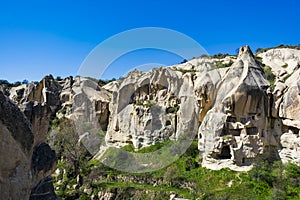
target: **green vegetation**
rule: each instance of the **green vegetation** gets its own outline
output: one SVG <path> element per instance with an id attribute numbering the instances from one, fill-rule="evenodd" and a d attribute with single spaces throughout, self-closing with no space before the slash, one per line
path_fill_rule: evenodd
<path id="1" fill-rule="evenodd" d="M 222 59 L 228 56 L 231 56 L 227 53 L 225 54 L 219 53 L 217 54 L 216 54 L 212 56 L 211 57 L 211 58 Z"/>
<path id="2" fill-rule="evenodd" d="M 155 104 L 153 102 L 149 101 L 148 101 L 142 105 L 145 106 L 147 108 L 149 108 L 153 106 Z"/>
<path id="3" fill-rule="evenodd" d="M 287 45 L 281 44 L 275 47 L 265 48 L 259 48 L 256 50 L 256 54 L 262 53 L 267 51 L 271 49 L 283 48 L 287 48 L 300 50 L 300 45 Z"/>
<path id="4" fill-rule="evenodd" d="M 131 174 L 117 171 L 106 166 L 97 160 L 91 159 L 81 168 L 81 174 L 83 178 L 81 186 L 77 185 L 76 177 L 66 174 L 58 176 L 56 180 L 64 180 L 60 183 L 56 182 L 54 186 L 58 187 L 57 194 L 64 199 L 89 199 L 92 194 L 97 195 L 99 191 L 103 191 L 116 193 L 115 199 L 168 199 L 171 193 L 176 193 L 179 197 L 191 199 L 252 199 L 300 199 L 300 167 L 293 164 L 283 164 L 278 161 L 271 163 L 262 161 L 257 163 L 250 172 L 235 172 L 228 169 L 224 169 L 217 171 L 206 169 L 199 166 L 199 154 L 197 140 L 191 144 L 189 149 L 177 160 L 172 164 L 160 170 L 148 173 Z M 145 153 L 152 152 L 165 146 L 171 143 L 169 141 L 165 143 L 161 143 L 136 151 L 129 145 L 123 148 L 123 150 L 139 153 Z M 62 172 L 65 167 L 65 161 L 59 161 L 58 166 Z M 91 194 L 84 193 L 85 189 L 91 190 Z"/>
<path id="5" fill-rule="evenodd" d="M 203 54 L 200 56 L 198 57 L 203 58 L 211 58 L 218 59 L 222 59 L 226 57 L 237 57 L 237 55 L 230 55 L 227 53 L 223 54 L 225 53 L 217 53 L 219 54 L 211 55 Z M 238 50 L 237 48 L 237 52 L 238 54 Z"/>
<path id="6" fill-rule="evenodd" d="M 60 76 L 58 76 L 54 79 L 57 81 L 62 81 L 64 79 Z"/>
<path id="7" fill-rule="evenodd" d="M 263 59 L 261 57 L 257 56 L 255 56 L 256 60 L 260 62 L 262 65 Z"/>
<path id="8" fill-rule="evenodd" d="M 197 71 L 198 70 L 194 70 L 190 69 L 192 70 L 181 69 L 177 69 L 175 70 L 179 71 L 184 74 L 189 73 L 191 73 L 192 75 L 196 75 L 195 74 Z"/>
<path id="9" fill-rule="evenodd" d="M 272 91 L 273 91 L 275 87 L 275 84 L 276 76 L 274 75 L 270 66 L 266 66 L 266 65 L 262 63 L 262 58 L 258 56 L 255 56 L 255 58 L 259 63 L 261 65 L 265 75 L 265 78 L 269 81 L 270 85 L 271 92 Z"/>
<path id="10" fill-rule="evenodd" d="M 282 64 L 282 68 L 287 68 L 288 66 L 288 64 L 286 62 L 283 66 Z"/>
<path id="11" fill-rule="evenodd" d="M 221 61 L 216 61 L 215 64 L 217 68 L 225 68 L 230 67 L 233 63 L 232 59 L 231 61 L 230 59 L 229 63 L 225 63 Z"/>
<path id="12" fill-rule="evenodd" d="M 179 104 L 178 106 L 177 104 L 176 106 L 170 107 L 169 106 L 166 110 L 167 113 L 176 113 L 180 108 Z"/>
<path id="13" fill-rule="evenodd" d="M 270 85 L 271 92 L 272 91 L 273 91 L 275 87 L 275 78 L 276 78 L 274 74 L 272 73 L 271 68 L 272 67 L 267 66 L 263 66 L 263 70 L 265 74 L 266 79 L 269 81 Z"/>
<path id="14" fill-rule="evenodd" d="M 98 81 L 98 85 L 101 86 L 105 85 L 105 84 L 118 80 L 115 78 L 114 78 L 107 80 L 103 80 L 99 79 Z"/>
<path id="15" fill-rule="evenodd" d="M 286 82 L 286 80 L 290 77 L 291 77 L 292 74 L 286 74 L 288 75 L 284 76 L 283 81 Z"/>
<path id="16" fill-rule="evenodd" d="M 186 60 L 185 58 L 184 60 L 179 63 L 182 64 L 183 64 L 188 62 L 187 58 Z"/>
<path id="17" fill-rule="evenodd" d="M 25 81 L 24 79 L 21 83 L 21 81 L 17 81 L 13 83 L 11 83 L 6 80 L 0 80 L 0 85 L 5 86 L 11 88 L 12 87 L 16 87 L 21 85 L 22 84 L 28 84 L 29 82 L 29 81 L 25 79 Z"/>

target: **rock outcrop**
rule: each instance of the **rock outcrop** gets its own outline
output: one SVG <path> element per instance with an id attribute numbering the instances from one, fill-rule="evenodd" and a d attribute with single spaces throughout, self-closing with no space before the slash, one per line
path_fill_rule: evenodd
<path id="1" fill-rule="evenodd" d="M 20 196 L 29 197 L 32 193 L 32 199 L 44 198 L 49 199 L 54 198 L 53 193 L 44 191 L 53 191 L 49 175 L 55 164 L 55 154 L 45 142 L 50 125 L 50 121 L 54 119 L 68 118 L 74 120 L 80 141 L 94 154 L 100 155 L 107 149 L 100 146 L 120 148 L 129 144 L 137 149 L 167 141 L 198 137 L 198 144 L 202 166 L 213 169 L 230 168 L 234 170 L 249 170 L 254 162 L 261 159 L 291 161 L 300 165 L 300 147 L 299 143 L 300 117 L 300 50 L 275 48 L 255 56 L 247 46 L 240 49 L 238 57 L 230 56 L 213 57 L 203 56 L 172 67 L 154 69 L 148 72 L 131 71 L 125 78 L 101 86 L 96 79 L 78 77 L 69 77 L 60 81 L 49 75 L 39 82 L 10 88 L 2 86 L 0 88 L 9 98 L 0 93 L 0 113 L 1 143 L 0 147 L 2 160 L 0 182 L 4 197 L 15 199 Z M 98 141 L 99 130 L 105 134 L 105 141 Z M 267 80 L 268 74 L 274 74 L 274 80 Z M 17 191 L 11 197 L 12 191 Z"/>
<path id="2" fill-rule="evenodd" d="M 43 178 L 50 175 L 55 167 L 56 159 L 55 153 L 48 147 L 47 152 L 42 154 L 39 150 L 34 149 L 40 149 L 40 147 L 34 147 L 34 135 L 31 130 L 31 126 L 30 122 L 26 117 L 12 101 L 1 92 L 0 93 L 0 153 L 1 157 L 0 174 L 1 199 L 29 199 L 31 193 L 31 189 L 35 187 Z M 51 154 L 48 154 L 50 150 Z M 45 159 L 45 153 L 47 156 Z M 56 197 L 54 193 L 52 194 Z"/>
<path id="3" fill-rule="evenodd" d="M 262 53 L 260 53 L 256 56 L 262 58 L 262 62 L 266 65 L 271 67 L 274 74 L 279 77 L 280 76 L 285 74 L 286 73 L 290 74 L 294 72 L 299 66 L 300 62 L 300 51 L 296 49 L 284 48 L 274 48 Z"/>
<path id="4" fill-rule="evenodd" d="M 131 73 L 123 80 L 110 83 L 103 87 L 114 93 L 110 105 L 110 117 L 106 140 L 108 145 L 120 147 L 130 143 L 136 148 L 152 145 L 157 142 L 162 142 L 169 139 L 176 140 L 176 136 L 180 130 L 180 124 L 182 120 L 180 116 L 183 106 L 189 101 L 183 101 L 187 95 L 193 99 L 189 103 L 189 114 L 193 109 L 193 114 L 182 116 L 187 121 L 192 122 L 198 131 L 199 147 L 202 165 L 214 169 L 228 167 L 235 170 L 249 170 L 253 163 L 260 159 L 277 160 L 275 159 L 291 160 L 297 162 L 298 148 L 294 145 L 286 147 L 285 137 L 280 137 L 284 132 L 291 133 L 298 138 L 299 132 L 299 74 L 297 64 L 299 57 L 297 50 L 284 50 L 280 53 L 277 49 L 269 51 L 281 56 L 282 62 L 288 63 L 289 69 L 284 73 L 280 72 L 278 63 L 275 67 L 270 66 L 273 73 L 277 73 L 274 90 L 272 92 L 265 70 L 264 65 L 275 63 L 267 57 L 272 54 L 267 51 L 264 55 L 259 54 L 266 63 L 259 63 L 248 46 L 241 48 L 237 58 L 227 57 L 220 59 L 205 57 L 196 58 L 185 63 L 168 68 L 158 69 L 145 73 L 135 71 Z"/>
<path id="5" fill-rule="evenodd" d="M 46 140 L 46 133 L 48 132 L 50 119 L 55 113 L 60 106 L 60 102 L 59 95 L 61 91 L 61 87 L 54 79 L 50 74 L 44 78 L 37 84 L 31 83 L 27 85 L 24 84 L 10 90 L 10 97 L 20 108 L 24 113 L 31 123 L 31 128 L 34 135 L 34 145 L 37 145 L 42 142 Z"/>
<path id="6" fill-rule="evenodd" d="M 199 149 L 202 156 L 202 164 L 210 168 L 220 169 L 227 166 L 239 170 L 238 166 L 248 166 L 252 164 L 254 160 L 264 155 L 268 154 L 267 149 L 271 145 L 270 141 L 276 140 L 269 129 L 269 103 L 267 91 L 269 85 L 268 81 L 264 78 L 264 74 L 261 67 L 254 57 L 248 46 L 241 48 L 237 59 L 216 87 L 215 89 L 217 92 L 212 107 L 205 116 L 199 130 Z"/>
<path id="7" fill-rule="evenodd" d="M 275 85 L 272 97 L 273 102 L 272 105 L 272 118 L 276 119 L 277 123 L 277 132 L 280 138 L 278 147 L 280 159 L 284 162 L 294 162 L 300 165 L 299 157 L 300 153 L 299 145 L 300 113 L 299 101 L 300 99 L 300 51 L 296 49 L 284 48 L 275 48 L 259 54 L 256 56 L 260 57 L 265 65 L 269 66 L 276 78 Z"/>
<path id="8" fill-rule="evenodd" d="M 198 110 L 193 93 L 193 83 L 192 76 L 189 74 L 182 76 L 181 72 L 168 68 L 156 69 L 146 73 L 135 71 L 131 72 L 120 84 L 117 91 L 114 91 L 112 101 L 110 105 L 110 119 L 106 137 L 106 141 L 108 145 L 119 146 L 123 146 L 127 144 L 132 144 L 137 149 L 143 147 L 152 145 L 158 142 L 164 142 L 170 139 L 177 139 L 185 136 L 189 131 L 187 126 L 192 124 L 194 128 L 198 127 L 198 123 L 197 114 Z"/>

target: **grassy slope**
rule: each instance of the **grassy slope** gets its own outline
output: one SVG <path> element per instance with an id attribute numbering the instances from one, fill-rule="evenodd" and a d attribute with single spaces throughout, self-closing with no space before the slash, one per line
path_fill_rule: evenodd
<path id="1" fill-rule="evenodd" d="M 62 197 L 66 199 L 73 199 L 76 195 L 80 199 L 90 199 L 91 194 L 88 195 L 83 192 L 84 188 L 88 188 L 92 189 L 92 194 L 98 194 L 99 191 L 113 191 L 119 194 L 114 198 L 119 199 L 164 199 L 169 198 L 170 194 L 175 193 L 180 197 L 191 199 L 288 199 L 300 199 L 300 168 L 292 164 L 285 165 L 279 162 L 271 163 L 262 162 L 257 164 L 251 172 L 236 172 L 225 169 L 214 171 L 200 167 L 197 160 L 198 156 L 197 141 L 193 143 L 186 153 L 182 156 L 176 162 L 165 168 L 151 173 L 137 174 L 130 174 L 122 172 L 118 172 L 105 166 L 96 160 L 90 160 L 83 171 L 84 178 L 83 185 L 76 190 L 71 187 L 76 182 L 74 178 L 68 177 L 64 187 L 60 187 L 57 192 Z M 147 184 L 147 180 L 161 180 L 160 184 L 153 185 Z M 142 149 L 143 152 L 155 151 L 156 147 Z M 126 150 L 131 151 L 130 147 L 125 147 Z M 125 179 L 132 180 L 126 182 Z M 121 176 L 124 179 L 117 178 Z M 156 145 L 161 147 L 161 144 Z M 131 181 L 136 179 L 138 181 Z M 139 181 L 141 179 L 146 181 Z"/>

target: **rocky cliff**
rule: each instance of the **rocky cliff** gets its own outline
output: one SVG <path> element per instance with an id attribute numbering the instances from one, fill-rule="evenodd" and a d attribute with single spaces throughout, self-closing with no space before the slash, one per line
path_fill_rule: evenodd
<path id="1" fill-rule="evenodd" d="M 50 176 L 55 167 L 56 159 L 55 153 L 45 142 L 35 143 L 35 137 L 32 131 L 32 127 L 30 122 L 26 117 L 12 101 L 1 92 L 0 93 L 0 142 L 1 140 L 0 149 L 1 160 L 0 171 L 0 179 L 1 195 L 0 199 L 43 199 L 57 199 L 53 189 L 48 188 L 47 193 L 37 192 L 33 189 L 44 185 L 42 183 L 44 178 Z"/>
<path id="2" fill-rule="evenodd" d="M 47 135 L 52 120 L 65 118 L 74 120 L 80 141 L 84 143 L 94 155 L 102 155 L 108 147 L 122 147 L 130 144 L 135 150 L 161 142 L 183 138 L 198 139 L 198 147 L 202 166 L 213 169 L 230 168 L 234 170 L 249 170 L 256 161 L 264 159 L 290 161 L 300 165 L 300 141 L 299 137 L 300 119 L 300 50 L 284 48 L 276 48 L 254 55 L 248 46 L 240 48 L 238 56 L 230 56 L 216 57 L 202 56 L 181 64 L 157 69 L 147 72 L 132 71 L 125 78 L 102 85 L 95 79 L 79 77 L 71 77 L 61 80 L 54 79 L 50 74 L 38 83 L 23 84 L 17 87 L 1 87 L 0 99 L 1 155 L 1 168 L 0 185 L 6 199 L 17 199 L 21 196 L 34 199 L 41 198 L 41 194 L 49 194 L 49 199 L 54 198 L 45 188 L 52 190 L 50 175 L 55 165 L 55 154 L 46 143 Z M 89 124 L 106 135 L 100 141 L 86 128 Z"/>
<path id="3" fill-rule="evenodd" d="M 103 87 L 113 92 L 112 101 L 110 105 L 110 119 L 106 139 L 107 144 L 115 146 L 122 146 L 132 143 L 135 148 L 139 148 L 170 139 L 174 141 L 179 134 L 190 132 L 198 137 L 200 154 L 203 166 L 214 169 L 220 169 L 226 167 L 236 170 L 249 170 L 254 162 L 263 159 L 274 160 L 281 159 L 285 162 L 293 161 L 299 164 L 298 148 L 299 126 L 299 50 L 289 49 L 272 49 L 262 54 L 254 56 L 249 47 L 241 47 L 237 57 L 228 56 L 223 58 L 200 57 L 183 64 L 161 69 L 155 69 L 147 73 L 133 72 L 123 80 Z M 281 55 L 281 62 L 288 63 L 288 66 L 284 66 L 279 70 L 277 62 L 277 55 Z M 182 129 L 186 121 L 193 125 L 193 130 Z M 270 80 L 270 74 L 274 76 L 274 80 Z M 270 61 L 273 57 L 276 61 Z"/>
<path id="4" fill-rule="evenodd" d="M 279 123 L 277 129 L 277 133 L 280 138 L 279 153 L 280 158 L 285 162 L 290 161 L 295 161 L 299 166 L 300 162 L 299 146 L 300 112 L 300 52 L 299 50 L 283 48 L 276 49 L 272 49 L 266 52 L 257 55 L 262 59 L 262 62 L 271 67 L 273 72 L 276 77 L 275 86 L 272 95 L 271 110 L 273 120 L 277 120 Z"/>

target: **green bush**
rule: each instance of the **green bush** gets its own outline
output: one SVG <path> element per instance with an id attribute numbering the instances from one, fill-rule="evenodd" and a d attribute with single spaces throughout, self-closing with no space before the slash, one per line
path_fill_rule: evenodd
<path id="1" fill-rule="evenodd" d="M 231 61 L 230 59 L 229 63 L 224 63 L 221 61 L 216 61 L 215 64 L 217 68 L 225 68 L 230 67 L 233 63 L 232 59 Z"/>
<path id="2" fill-rule="evenodd" d="M 290 77 L 291 77 L 292 74 L 287 74 L 289 75 L 284 76 L 283 80 L 284 82 Z"/>
<path id="3" fill-rule="evenodd" d="M 177 104 L 176 106 L 170 107 L 169 106 L 166 110 L 167 113 L 176 113 L 180 108 L 179 104 L 178 106 Z"/>
<path id="4" fill-rule="evenodd" d="M 257 56 L 255 56 L 255 59 L 261 63 L 262 65 L 263 59 L 261 57 Z"/>
<path id="5" fill-rule="evenodd" d="M 220 59 L 222 59 L 230 55 L 227 53 L 225 54 L 219 53 L 217 54 L 216 54 L 210 57 Z"/>
<path id="6" fill-rule="evenodd" d="M 263 70 L 266 78 L 268 80 L 270 84 L 271 91 L 273 91 L 275 87 L 275 75 L 272 73 L 271 68 L 272 67 L 267 66 L 263 66 Z"/>
<path id="7" fill-rule="evenodd" d="M 288 66 L 288 64 L 286 62 L 283 66 L 282 64 L 282 68 L 287 68 Z"/>

